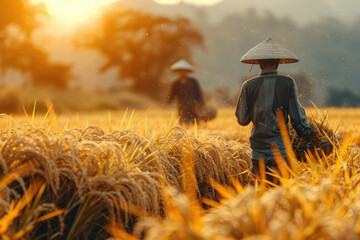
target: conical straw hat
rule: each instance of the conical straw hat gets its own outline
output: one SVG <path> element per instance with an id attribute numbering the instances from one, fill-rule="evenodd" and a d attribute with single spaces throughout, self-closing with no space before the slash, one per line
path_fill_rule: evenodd
<path id="1" fill-rule="evenodd" d="M 195 70 L 194 69 L 186 60 L 182 59 L 172 65 L 170 68 L 171 71 L 179 71 L 177 70 L 187 71 L 191 72 Z"/>
<path id="2" fill-rule="evenodd" d="M 244 63 L 255 64 L 260 64 L 260 62 L 258 61 L 269 59 L 274 59 L 279 60 L 279 63 L 294 63 L 299 61 L 299 60 L 296 55 L 270 38 L 268 38 L 248 51 L 241 59 L 240 61 Z"/>

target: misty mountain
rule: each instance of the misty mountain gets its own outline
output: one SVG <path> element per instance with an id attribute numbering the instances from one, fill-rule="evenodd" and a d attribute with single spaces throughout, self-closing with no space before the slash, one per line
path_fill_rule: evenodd
<path id="1" fill-rule="evenodd" d="M 206 49 L 199 49 L 194 52 L 194 60 L 198 65 L 195 75 L 200 81 L 202 86 L 208 89 L 223 87 L 238 92 L 242 82 L 249 72 L 251 65 L 240 63 L 240 59 L 249 49 L 265 39 L 271 37 L 294 52 L 300 59 L 300 63 L 280 65 L 279 70 L 282 73 L 304 72 L 313 80 L 318 91 L 319 99 L 313 99 L 319 103 L 324 98 L 329 87 L 343 89 L 360 89 L 360 82 L 357 78 L 360 74 L 360 69 L 355 64 L 360 61 L 360 31 L 358 27 L 360 20 L 355 21 L 359 9 L 360 1 L 350 0 L 339 6 L 332 0 L 312 1 L 308 0 L 302 1 L 282 1 L 278 0 L 268 1 L 256 1 L 225 0 L 217 4 L 208 6 L 198 6 L 184 3 L 173 5 L 166 5 L 158 4 L 150 0 L 124 0 L 119 3 L 130 7 L 156 14 L 171 16 L 185 16 L 192 20 L 205 37 Z M 343 14 L 344 9 L 352 9 L 348 15 L 352 15 L 351 24 L 349 18 L 339 19 Z M 252 75 L 258 74 L 259 66 L 253 66 Z M 301 21 L 297 20 L 300 16 L 304 19 Z"/>
<path id="2" fill-rule="evenodd" d="M 288 17 L 292 19 L 298 24 L 303 25 L 329 17 L 334 17 L 340 19 L 346 23 L 352 23 L 359 19 L 360 15 L 360 1 L 356 0 L 348 0 L 344 1 L 332 0 L 304 0 L 300 1 L 296 0 L 224 0 L 220 2 L 212 5 L 196 5 L 182 2 L 174 5 L 170 5 L 158 4 L 152 0 L 122 0 L 120 1 L 128 6 L 153 13 L 169 15 L 180 15 L 189 17 L 193 17 L 200 10 L 206 11 L 209 16 L 209 21 L 218 21 L 228 14 L 242 14 L 246 12 L 250 9 L 256 9 L 261 14 L 266 14 L 266 12 L 270 12 L 281 18 Z"/>

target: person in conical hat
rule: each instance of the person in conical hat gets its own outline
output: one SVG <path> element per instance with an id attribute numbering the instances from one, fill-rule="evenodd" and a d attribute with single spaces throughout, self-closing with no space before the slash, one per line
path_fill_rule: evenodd
<path id="1" fill-rule="evenodd" d="M 190 73 L 194 71 L 193 66 L 183 59 L 175 63 L 170 67 L 170 70 L 175 73 L 178 74 L 178 78 L 174 81 L 171 87 L 171 91 L 168 97 L 168 103 L 172 103 L 176 98 L 178 102 L 178 112 L 180 119 L 181 124 L 193 124 L 198 117 L 198 110 L 204 103 L 203 95 L 198 82 L 195 78 L 189 76 L 189 72 Z"/>
<path id="2" fill-rule="evenodd" d="M 244 82 L 241 88 L 238 100 L 235 114 L 240 125 L 245 126 L 252 122 L 253 126 L 250 138 L 250 144 L 252 151 L 252 171 L 254 175 L 259 175 L 259 165 L 260 161 L 264 161 L 267 172 L 271 171 L 277 167 L 273 151 L 276 147 L 286 161 L 286 150 L 280 132 L 277 114 L 281 113 L 287 126 L 290 117 L 291 124 L 299 136 L 307 138 L 313 134 L 313 128 L 308 123 L 304 108 L 299 104 L 297 88 L 294 80 L 288 76 L 278 74 L 277 68 L 279 64 L 294 63 L 299 61 L 296 55 L 270 38 L 268 38 L 248 51 L 241 59 L 241 62 L 251 64 L 260 64 L 261 71 L 259 75 Z M 269 175 L 268 180 L 273 180 Z"/>
<path id="3" fill-rule="evenodd" d="M 183 59 L 182 59 L 178 61 L 171 66 L 170 65 L 170 70 L 174 72 L 182 72 L 189 73 L 194 71 L 194 69 L 192 65 L 185 60 Z"/>

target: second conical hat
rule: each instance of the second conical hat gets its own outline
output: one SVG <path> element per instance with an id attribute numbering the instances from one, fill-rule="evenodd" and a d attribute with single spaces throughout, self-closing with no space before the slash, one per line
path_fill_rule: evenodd
<path id="1" fill-rule="evenodd" d="M 184 59 L 180 60 L 172 65 L 170 68 L 171 71 L 179 71 L 177 70 L 183 71 L 187 71 L 191 72 L 195 69 L 185 60 Z"/>
<path id="2" fill-rule="evenodd" d="M 294 63 L 299 61 L 299 60 L 295 54 L 294 54 L 289 50 L 270 38 L 268 38 L 248 51 L 241 59 L 240 61 L 245 63 L 254 64 L 260 64 L 260 62 L 259 61 L 268 59 L 272 59 L 279 60 L 279 63 Z"/>

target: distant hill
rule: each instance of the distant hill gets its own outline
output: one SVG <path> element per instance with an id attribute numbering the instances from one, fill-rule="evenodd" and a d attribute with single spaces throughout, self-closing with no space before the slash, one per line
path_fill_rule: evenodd
<path id="1" fill-rule="evenodd" d="M 206 49 L 194 51 L 194 58 L 198 64 L 195 76 L 199 78 L 202 86 L 208 89 L 224 87 L 237 92 L 251 66 L 239 62 L 242 55 L 253 46 L 270 36 L 280 43 L 290 48 L 300 59 L 299 63 L 280 66 L 279 71 L 287 73 L 300 72 L 305 72 L 309 77 L 314 79 L 314 85 L 317 85 L 319 98 L 324 98 L 328 87 L 347 89 L 360 89 L 360 82 L 358 78 L 360 70 L 355 64 L 360 62 L 360 30 L 359 26 L 360 20 L 355 20 L 360 8 L 360 0 L 348 0 L 339 6 L 338 2 L 328 0 L 318 1 L 307 0 L 299 1 L 291 0 L 253 1 L 227 0 L 211 6 L 198 6 L 187 4 L 166 5 L 158 4 L 150 0 L 123 0 L 118 3 L 141 10 L 157 14 L 172 16 L 185 16 L 191 19 L 196 26 L 203 32 L 206 43 Z M 253 70 L 253 74 L 257 74 L 260 70 L 256 65 Z M 339 21 L 340 17 L 344 17 L 344 21 Z M 259 2 L 263 3 L 260 7 Z"/>
<path id="2" fill-rule="evenodd" d="M 360 15 L 360 1 L 356 0 L 337 1 L 331 0 L 300 0 L 231 0 L 225 0 L 213 5 L 195 5 L 182 2 L 174 5 L 169 5 L 159 4 L 151 0 L 121 0 L 119 1 L 129 6 L 154 13 L 173 15 L 182 15 L 190 17 L 194 17 L 199 9 L 207 12 L 211 21 L 218 21 L 228 14 L 237 13 L 244 13 L 251 9 L 256 9 L 262 14 L 269 12 L 275 14 L 279 17 L 290 17 L 298 24 L 303 25 L 328 17 L 334 17 L 340 19 L 346 23 L 351 23 L 359 19 Z"/>

